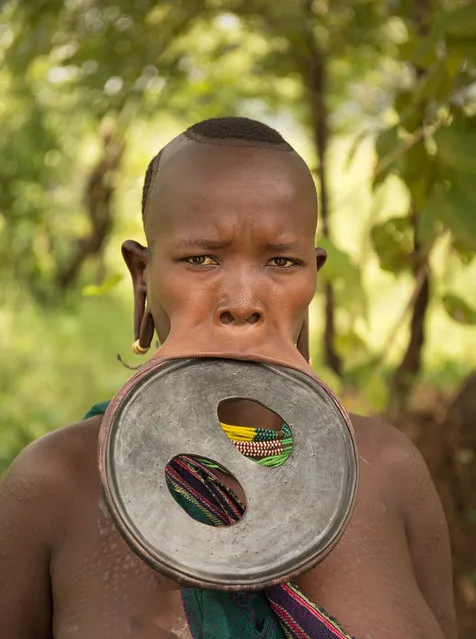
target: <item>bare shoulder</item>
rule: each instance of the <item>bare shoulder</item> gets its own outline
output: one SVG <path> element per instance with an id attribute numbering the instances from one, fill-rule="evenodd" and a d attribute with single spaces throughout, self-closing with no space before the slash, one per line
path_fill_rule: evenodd
<path id="1" fill-rule="evenodd" d="M 34 474 L 39 478 L 43 477 L 46 480 L 58 473 L 66 480 L 68 476 L 82 469 L 85 461 L 85 454 L 92 452 L 94 457 L 97 444 L 97 440 L 102 416 L 96 416 L 48 433 L 29 444 L 23 450 L 13 462 L 6 476 L 21 472 L 29 475 Z"/>
<path id="2" fill-rule="evenodd" d="M 12 515 L 32 520 L 39 519 L 44 523 L 45 532 L 58 531 L 54 521 L 59 521 L 63 512 L 62 505 L 67 505 L 72 489 L 95 469 L 97 440 L 101 417 L 94 417 L 73 425 L 51 432 L 28 445 L 13 462 L 0 484 L 0 508 L 4 517 L 5 509 L 12 510 Z"/>
<path id="3" fill-rule="evenodd" d="M 456 635 L 456 628 L 453 595 L 451 554 L 448 528 L 442 504 L 423 457 L 417 448 L 405 434 L 383 421 L 352 415 L 352 419 L 361 463 L 362 474 L 368 481 L 362 481 L 367 486 L 377 486 L 394 505 L 404 526 L 416 580 L 427 603 L 439 624 L 446 638 L 453 639 Z"/>
<path id="4" fill-rule="evenodd" d="M 0 484 L 0 599 L 0 627 L 7 632 L 5 639 L 23 638 L 51 639 L 52 618 L 51 563 L 56 550 L 60 547 L 65 536 L 65 527 L 70 515 L 71 506 L 84 483 L 98 481 L 95 471 L 96 441 L 101 418 L 93 418 L 70 427 L 58 430 L 39 439 L 26 447 L 14 461 Z"/>
<path id="5" fill-rule="evenodd" d="M 405 519 L 421 501 L 428 498 L 440 506 L 427 465 L 418 449 L 408 437 L 400 430 L 380 419 L 364 417 L 359 415 L 351 415 L 362 468 L 367 466 L 372 475 L 378 475 L 379 480 L 390 487 L 395 498 L 400 503 Z"/>
<path id="6" fill-rule="evenodd" d="M 383 455 L 393 454 L 399 456 L 403 454 L 406 455 L 413 451 L 418 451 L 409 438 L 401 431 L 387 422 L 379 418 L 366 417 L 361 415 L 351 414 L 351 419 L 354 429 L 357 441 L 359 447 L 363 447 L 367 450 L 373 448 L 380 451 Z"/>

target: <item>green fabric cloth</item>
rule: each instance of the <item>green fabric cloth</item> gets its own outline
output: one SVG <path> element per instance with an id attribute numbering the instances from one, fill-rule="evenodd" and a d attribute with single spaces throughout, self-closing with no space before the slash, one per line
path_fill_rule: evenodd
<path id="1" fill-rule="evenodd" d="M 190 627 L 194 639 L 284 639 L 284 635 L 280 625 L 270 606 L 266 596 L 262 593 L 234 593 L 182 587 L 182 596 Z"/>
<path id="2" fill-rule="evenodd" d="M 101 415 L 105 413 L 110 401 L 103 401 L 92 406 L 89 410 L 85 415 L 83 419 L 91 418 L 92 417 L 96 415 Z"/>

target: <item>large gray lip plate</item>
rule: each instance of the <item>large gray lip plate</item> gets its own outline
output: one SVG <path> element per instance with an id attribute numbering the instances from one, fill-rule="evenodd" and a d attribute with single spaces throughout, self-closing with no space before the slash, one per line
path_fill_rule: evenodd
<path id="1" fill-rule="evenodd" d="M 108 499 L 113 502 L 116 520 L 122 533 L 134 550 L 156 569 L 184 583 L 219 589 L 256 589 L 280 582 L 312 566 L 325 555 L 342 532 L 351 511 L 357 483 L 357 456 L 354 443 L 342 413 L 331 395 L 314 379 L 292 369 L 253 362 L 221 359 L 173 360 L 154 370 L 127 393 L 115 414 L 106 444 L 106 475 Z M 233 526 L 215 528 L 193 520 L 174 501 L 166 485 L 165 466 L 177 454 L 192 454 L 213 459 L 229 470 L 243 486 L 247 501 L 245 516 Z M 279 468 L 265 468 L 239 454 L 218 423 L 217 405 L 227 398 L 249 398 L 266 406 L 282 417 L 292 429 L 293 451 L 287 461 Z"/>

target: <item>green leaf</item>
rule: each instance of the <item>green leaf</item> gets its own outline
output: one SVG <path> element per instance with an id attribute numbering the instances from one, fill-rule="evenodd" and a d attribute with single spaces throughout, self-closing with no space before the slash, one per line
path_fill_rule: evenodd
<path id="1" fill-rule="evenodd" d="M 433 65 L 423 77 L 419 85 L 416 90 L 415 97 L 415 102 L 418 104 L 430 100 L 435 100 L 440 101 L 447 97 L 453 88 L 453 80 L 444 61 L 444 59 L 437 64 Z"/>
<path id="2" fill-rule="evenodd" d="M 347 157 L 347 166 L 350 166 L 354 159 L 356 154 L 364 141 L 366 141 L 370 134 L 369 130 L 363 130 L 357 135 L 353 141 Z"/>
<path id="3" fill-rule="evenodd" d="M 365 388 L 365 394 L 367 399 L 375 411 L 381 412 L 387 407 L 389 396 L 389 389 L 388 385 L 381 375 L 373 375 L 373 376 L 369 384 Z"/>
<path id="4" fill-rule="evenodd" d="M 400 162 L 400 169 L 399 174 L 407 186 L 412 196 L 414 207 L 419 212 L 424 206 L 434 182 L 437 168 L 435 158 L 427 153 L 423 140 L 412 145 L 403 155 Z"/>
<path id="5" fill-rule="evenodd" d="M 457 179 L 453 179 L 453 183 L 447 191 L 443 191 L 443 198 L 439 215 L 446 227 L 450 229 L 455 239 L 463 246 L 470 248 L 476 249 L 476 193 L 474 187 L 473 180 L 468 178 L 463 180 L 459 175 Z"/>
<path id="6" fill-rule="evenodd" d="M 336 247 L 334 243 L 328 238 L 322 235 L 319 239 L 319 245 L 326 250 L 328 258 L 326 263 L 322 271 L 322 276 L 326 281 L 347 280 L 352 279 L 356 268 L 348 254 Z"/>
<path id="7" fill-rule="evenodd" d="M 412 132 L 418 129 L 421 125 L 421 117 L 420 108 L 416 103 L 414 91 L 406 90 L 402 90 L 397 95 L 394 103 L 394 107 L 399 116 L 401 126 L 405 128 L 408 132 Z"/>
<path id="8" fill-rule="evenodd" d="M 122 276 L 118 274 L 114 274 L 109 278 L 105 280 L 102 284 L 98 285 L 91 285 L 85 286 L 82 290 L 82 294 L 87 297 L 98 296 L 105 295 L 115 288 L 119 282 L 122 278 Z"/>
<path id="9" fill-rule="evenodd" d="M 429 68 L 435 62 L 436 58 L 437 39 L 434 34 L 425 37 L 415 38 L 413 43 L 413 47 L 410 53 L 409 60 L 411 62 L 415 65 L 423 69 Z"/>
<path id="10" fill-rule="evenodd" d="M 459 242 L 453 238 L 452 248 L 455 252 L 463 265 L 467 266 L 472 263 L 475 258 L 476 258 L 476 254 L 475 250 L 463 245 Z"/>
<path id="11" fill-rule="evenodd" d="M 384 181 L 391 172 L 396 172 L 398 157 L 394 157 L 397 148 L 401 142 L 396 125 L 381 132 L 377 138 L 375 144 L 375 150 L 378 157 L 378 162 L 374 174 L 372 186 L 374 188 Z"/>
<path id="12" fill-rule="evenodd" d="M 438 215 L 438 211 L 432 198 L 430 197 L 425 203 L 424 207 L 422 209 L 417 221 L 417 240 L 426 247 L 429 247 L 433 242 L 441 229 L 441 223 Z"/>
<path id="13" fill-rule="evenodd" d="M 440 129 L 436 133 L 434 138 L 438 148 L 438 156 L 442 163 L 450 168 L 463 173 L 469 173 L 473 175 L 476 173 L 476 131 L 473 129 L 472 122 L 465 123 L 464 121 L 458 120 L 452 126 Z"/>
<path id="14" fill-rule="evenodd" d="M 371 356 L 365 361 L 356 364 L 350 363 L 345 372 L 345 379 L 348 384 L 354 386 L 361 388 L 368 384 L 372 376 L 379 361 L 379 358 L 375 356 Z"/>
<path id="15" fill-rule="evenodd" d="M 360 270 L 353 262 L 348 254 L 338 248 L 327 237 L 321 237 L 319 241 L 320 246 L 326 250 L 329 258 L 321 272 L 321 276 L 323 280 L 330 282 L 334 285 L 335 299 L 336 305 L 341 307 L 347 311 L 352 317 L 367 317 L 367 301 L 361 279 Z"/>
<path id="16" fill-rule="evenodd" d="M 449 316 L 455 321 L 461 324 L 468 325 L 476 325 L 476 308 L 472 307 L 465 301 L 453 294 L 447 294 L 443 296 L 442 301 L 444 307 Z"/>
<path id="17" fill-rule="evenodd" d="M 468 39 L 460 39 L 448 38 L 447 43 L 447 60 L 454 61 L 454 65 L 457 69 L 459 71 L 464 60 L 469 60 L 474 64 L 476 64 L 476 42 L 474 38 Z"/>
<path id="18" fill-rule="evenodd" d="M 371 233 L 374 248 L 379 258 L 382 269 L 386 270 L 395 274 L 407 270 L 412 266 L 411 257 L 413 250 L 413 233 L 408 217 L 394 217 L 379 225 L 373 227 Z"/>
<path id="19" fill-rule="evenodd" d="M 365 341 L 352 329 L 351 329 L 346 332 L 342 332 L 338 334 L 335 342 L 337 350 L 341 355 L 344 361 L 348 363 L 351 362 L 353 368 L 368 362 L 369 358 L 369 350 Z"/>
<path id="20" fill-rule="evenodd" d="M 459 38 L 476 38 L 476 4 L 471 3 L 467 5 L 461 6 L 451 11 L 443 11 L 438 14 L 435 20 L 434 27 L 435 31 L 443 35 L 448 35 Z"/>
<path id="21" fill-rule="evenodd" d="M 370 404 L 373 409 L 379 412 L 383 411 L 387 405 L 389 393 L 388 385 L 383 375 L 376 373 L 376 369 L 380 364 L 380 357 L 373 356 L 346 371 L 345 376 L 347 383 L 363 390 L 366 402 Z"/>

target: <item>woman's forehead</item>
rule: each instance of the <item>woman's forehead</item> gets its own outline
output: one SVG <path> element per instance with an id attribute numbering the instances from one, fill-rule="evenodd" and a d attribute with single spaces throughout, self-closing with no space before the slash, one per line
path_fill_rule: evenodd
<path id="1" fill-rule="evenodd" d="M 231 174 L 238 178 L 243 174 L 250 174 L 257 172 L 271 176 L 276 173 L 284 180 L 313 183 L 309 169 L 300 156 L 293 152 L 248 144 L 231 143 L 225 144 L 188 142 L 176 146 L 173 154 L 167 149 L 156 177 L 159 184 L 178 181 L 183 184 L 189 178 L 194 176 L 215 178 L 211 186 Z"/>
<path id="2" fill-rule="evenodd" d="M 307 167 L 299 156 L 291 152 L 276 151 L 257 147 L 231 147 L 192 143 L 187 147 L 183 147 L 171 157 L 167 158 L 158 172 L 149 200 L 148 213 L 164 222 L 174 225 L 181 219 L 191 218 L 195 213 L 205 217 L 217 210 L 224 215 L 239 211 L 244 215 L 275 214 L 278 219 L 291 210 L 300 217 L 299 212 L 315 219 L 317 202 L 314 183 Z"/>

